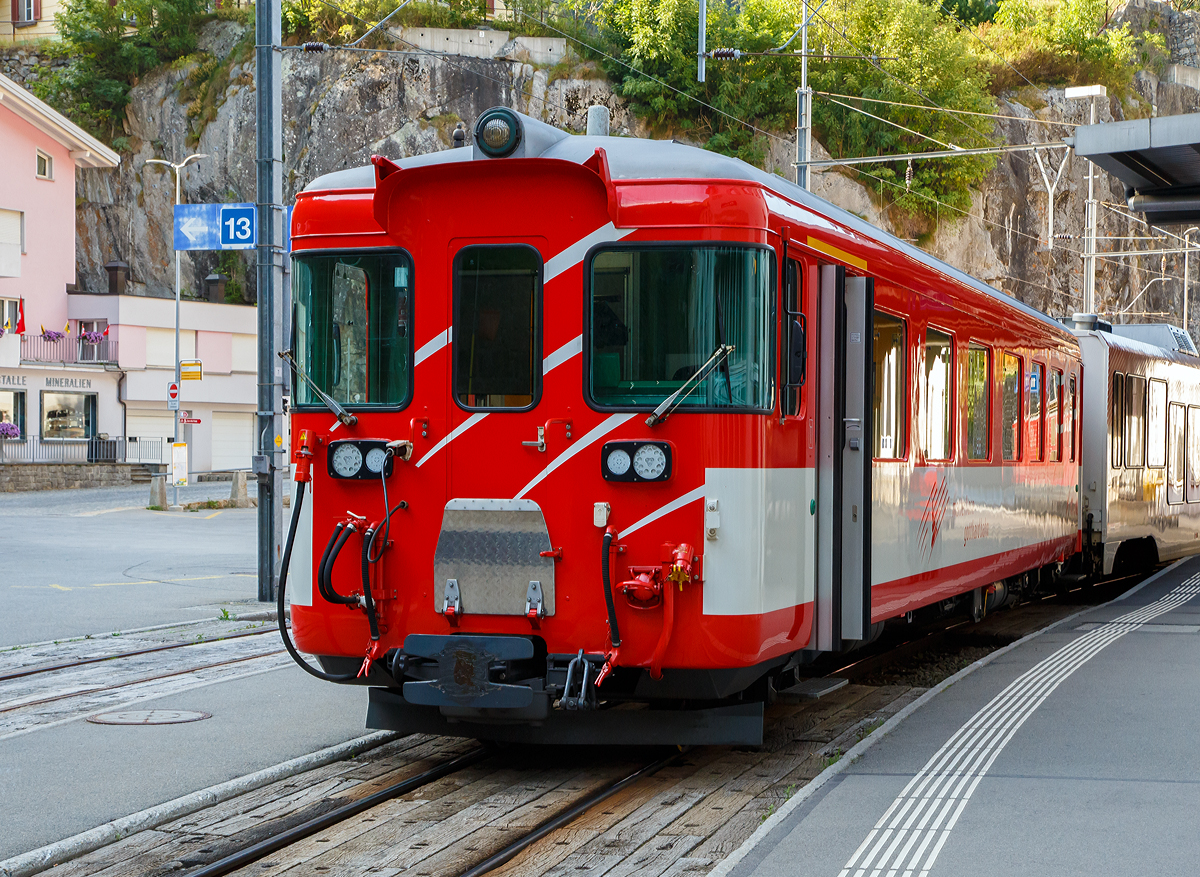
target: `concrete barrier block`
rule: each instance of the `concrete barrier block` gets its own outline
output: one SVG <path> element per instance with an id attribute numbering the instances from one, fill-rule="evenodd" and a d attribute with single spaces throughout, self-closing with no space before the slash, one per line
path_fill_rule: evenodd
<path id="1" fill-rule="evenodd" d="M 230 499 L 236 508 L 247 508 L 250 506 L 247 489 L 247 474 L 243 471 L 235 471 L 233 475 L 231 488 Z"/>
<path id="2" fill-rule="evenodd" d="M 150 497 L 149 505 L 164 509 L 168 507 L 167 494 L 167 479 L 165 474 L 154 474 L 151 476 Z"/>

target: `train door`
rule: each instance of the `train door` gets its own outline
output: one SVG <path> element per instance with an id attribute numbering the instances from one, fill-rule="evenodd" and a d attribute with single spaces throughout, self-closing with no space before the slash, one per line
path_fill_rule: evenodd
<path id="1" fill-rule="evenodd" d="M 848 276 L 843 265 L 821 265 L 817 335 L 817 466 L 818 470 L 817 575 L 817 620 L 814 647 L 823 650 L 839 650 L 843 640 L 867 639 L 871 623 L 871 478 L 872 410 L 870 402 L 873 336 L 872 322 L 874 291 L 872 278 Z"/>

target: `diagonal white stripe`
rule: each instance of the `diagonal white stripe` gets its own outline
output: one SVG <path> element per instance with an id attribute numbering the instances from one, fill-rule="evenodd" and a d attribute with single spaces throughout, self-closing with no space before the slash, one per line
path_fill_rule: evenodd
<path id="1" fill-rule="evenodd" d="M 546 262 L 543 273 L 543 284 L 547 283 L 582 261 L 588 250 L 597 245 L 618 240 L 638 230 L 637 228 L 618 229 L 610 222 L 572 244 Z"/>
<path id="2" fill-rule="evenodd" d="M 572 457 L 611 431 L 635 416 L 634 412 L 611 415 L 600 424 L 585 435 L 557 457 L 515 495 L 514 499 L 521 499 L 533 488 L 559 467 Z"/>
<path id="3" fill-rule="evenodd" d="M 478 423 L 487 416 L 488 412 L 475 412 L 469 418 L 436 443 L 415 465 L 419 468 L 424 464 L 444 447 Z"/>
<path id="4" fill-rule="evenodd" d="M 632 533 L 656 520 L 705 496 L 705 486 L 701 485 L 670 502 L 644 517 L 623 531 L 618 534 L 618 539 L 623 539 Z"/>
<path id="5" fill-rule="evenodd" d="M 582 335 L 579 335 L 543 359 L 543 376 L 582 352 Z"/>
<path id="6" fill-rule="evenodd" d="M 453 328 L 449 326 L 417 350 L 414 360 L 414 367 L 419 365 L 451 341 Z"/>

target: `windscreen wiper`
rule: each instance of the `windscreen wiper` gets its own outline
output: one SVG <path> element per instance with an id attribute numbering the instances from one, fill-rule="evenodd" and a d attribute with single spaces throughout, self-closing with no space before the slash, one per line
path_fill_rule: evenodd
<path id="1" fill-rule="evenodd" d="M 652 427 L 664 420 L 674 410 L 711 370 L 718 363 L 726 359 L 735 348 L 731 345 L 720 344 L 704 364 L 673 393 L 662 402 L 645 421 L 647 426 Z"/>
<path id="2" fill-rule="evenodd" d="M 307 384 L 315 394 L 337 417 L 337 422 L 333 427 L 334 431 L 341 423 L 351 427 L 356 424 L 357 420 L 356 416 L 350 413 L 340 404 L 321 390 L 299 365 L 290 349 L 278 353 L 279 357 L 288 363 L 295 374 L 299 375 Z"/>

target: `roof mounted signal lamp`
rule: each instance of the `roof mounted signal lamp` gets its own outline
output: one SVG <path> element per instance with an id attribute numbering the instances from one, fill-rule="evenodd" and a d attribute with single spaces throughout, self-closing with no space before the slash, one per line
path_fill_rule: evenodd
<path id="1" fill-rule="evenodd" d="M 507 108 L 497 107 L 485 111 L 476 123 L 475 138 L 478 148 L 487 158 L 502 158 L 514 153 L 521 141 L 522 127 L 516 114 Z"/>

